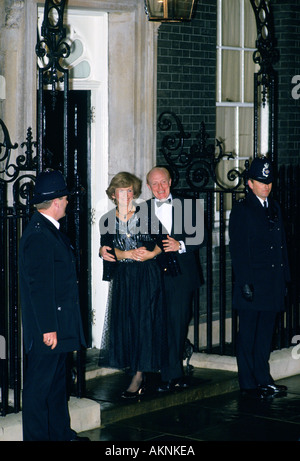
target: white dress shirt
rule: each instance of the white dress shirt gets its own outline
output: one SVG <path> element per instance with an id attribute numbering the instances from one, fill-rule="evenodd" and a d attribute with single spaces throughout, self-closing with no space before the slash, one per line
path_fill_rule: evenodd
<path id="1" fill-rule="evenodd" d="M 170 194 L 168 198 L 164 201 L 167 203 L 161 203 L 163 204 L 158 207 L 157 205 L 158 199 L 155 199 L 155 213 L 157 217 L 170 235 L 172 228 L 172 206 L 168 203 L 168 200 L 172 200 L 172 195 Z"/>
<path id="2" fill-rule="evenodd" d="M 172 204 L 172 197 L 171 193 L 166 200 L 158 208 L 157 203 L 158 202 L 162 202 L 155 198 L 155 214 L 162 224 L 167 231 L 169 235 L 171 234 L 172 226 L 172 205 L 170 207 L 170 203 L 167 203 L 170 199 Z M 185 245 L 183 241 L 180 241 L 181 247 L 180 245 L 179 253 L 183 253 L 187 251 L 186 250 Z"/>
<path id="3" fill-rule="evenodd" d="M 266 199 L 264 200 L 257 196 L 256 196 L 261 203 L 264 208 L 264 202 L 266 202 L 266 207 L 268 207 L 268 200 Z"/>

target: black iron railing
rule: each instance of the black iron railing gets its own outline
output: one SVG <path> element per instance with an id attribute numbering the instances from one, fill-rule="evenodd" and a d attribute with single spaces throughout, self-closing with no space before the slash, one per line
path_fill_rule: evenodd
<path id="1" fill-rule="evenodd" d="M 205 217 L 205 245 L 199 251 L 202 270 L 205 284 L 195 293 L 194 300 L 193 338 L 194 350 L 225 355 L 235 355 L 236 338 L 238 329 L 236 312 L 231 309 L 232 291 L 232 268 L 228 245 L 228 224 L 230 212 L 234 201 L 244 196 L 247 191 L 247 174 L 249 167 L 248 159 L 243 167 L 228 168 L 229 172 L 221 177 L 218 168 L 221 162 L 234 159 L 232 155 L 223 153 L 222 145 L 217 139 L 216 144 L 207 144 L 208 134 L 203 122 L 194 143 L 176 115 L 171 112 L 165 112 L 160 115 L 158 125 L 163 135 L 161 143 L 160 154 L 171 173 L 174 193 L 182 196 L 200 198 L 204 199 Z M 299 311 L 300 307 L 299 282 L 300 261 L 298 236 L 300 231 L 299 216 L 300 212 L 299 181 L 299 166 L 281 166 L 278 171 L 274 188 L 274 195 L 281 205 L 285 222 L 291 269 L 293 276 L 286 299 L 286 312 L 280 316 L 274 339 L 274 350 L 291 346 L 292 337 L 300 332 Z"/>
<path id="2" fill-rule="evenodd" d="M 36 159 L 33 151 L 35 144 L 32 140 L 32 133 L 29 127 L 27 134 L 27 141 L 21 144 L 22 149 L 26 148 L 25 153 L 18 155 L 14 162 L 12 152 L 18 148 L 18 144 L 12 144 L 7 128 L 2 120 L 0 120 L 1 133 L 0 152 L 0 274 L 0 332 L 5 344 L 5 359 L 0 359 L 1 375 L 1 414 L 4 416 L 8 410 L 9 395 L 11 389 L 14 412 L 19 412 L 21 403 L 22 363 L 23 356 L 20 308 L 18 286 L 18 243 L 24 227 L 29 220 L 30 212 L 29 197 L 35 175 Z"/>
<path id="3" fill-rule="evenodd" d="M 1 390 L 0 411 L 3 417 L 8 412 L 9 397 L 12 391 L 12 409 L 17 413 L 20 409 L 23 361 L 24 360 L 22 340 L 20 307 L 18 291 L 18 243 L 23 230 L 31 215 L 30 198 L 36 175 L 47 167 L 59 169 L 66 177 L 73 199 L 69 205 L 70 214 L 64 226 L 72 241 L 75 249 L 78 274 L 81 270 L 81 250 L 79 241 L 81 228 L 80 201 L 85 192 L 80 182 L 76 155 L 69 146 L 69 70 L 61 64 L 70 53 L 70 47 L 66 39 L 66 29 L 63 23 L 64 9 L 66 1 L 45 0 L 44 17 L 41 31 L 36 47 L 39 72 L 37 102 L 37 141 L 33 141 L 31 128 L 28 128 L 26 141 L 20 144 L 25 153 L 10 155 L 19 146 L 11 143 L 9 133 L 3 121 L 0 119 L 2 142 L 0 142 L 0 277 L 0 336 L 5 344 L 4 359 L 0 359 L 0 382 Z M 54 162 L 47 148 L 46 142 L 47 124 L 45 94 L 50 92 L 53 109 L 63 93 L 63 151 L 61 157 Z M 78 350 L 74 366 L 76 378 L 76 395 L 80 397 L 84 396 L 84 353 Z M 83 305 L 87 304 L 85 298 Z"/>
<path id="4" fill-rule="evenodd" d="M 204 279 L 204 285 L 195 293 L 194 316 L 194 350 L 229 355 L 234 355 L 237 326 L 236 315 L 231 309 L 232 275 L 231 261 L 228 249 L 227 225 L 232 202 L 245 193 L 244 177 L 248 166 L 242 171 L 231 169 L 228 174 L 228 181 L 234 184 L 226 189 L 223 185 L 214 187 L 214 173 L 223 156 L 221 146 L 217 155 L 206 143 L 207 137 L 204 124 L 202 124 L 196 145 L 191 149 L 192 157 L 186 154 L 176 157 L 185 160 L 184 168 L 171 160 L 172 153 L 167 147 L 167 164 L 175 174 L 175 191 L 182 195 L 204 198 L 205 208 L 205 224 L 206 232 L 205 245 L 199 250 Z M 23 362 L 24 357 L 22 343 L 21 315 L 18 294 L 18 241 L 31 214 L 29 199 L 35 177 L 36 159 L 30 128 L 27 135 L 27 142 L 21 145 L 27 152 L 18 156 L 14 164 L 10 157 L 11 151 L 19 146 L 11 144 L 4 123 L 0 121 L 1 126 L 7 134 L 1 146 L 0 162 L 6 166 L 1 169 L 2 177 L 7 171 L 6 180 L 0 178 L 0 336 L 5 339 L 5 359 L 3 359 L 3 342 L 0 350 L 1 416 L 12 410 L 16 412 L 20 410 Z M 290 347 L 293 336 L 299 334 L 300 326 L 299 303 L 300 299 L 299 286 L 300 258 L 299 237 L 300 225 L 299 166 L 282 167 L 279 168 L 276 198 L 281 202 L 286 229 L 292 279 L 286 300 L 286 312 L 280 316 L 274 340 L 274 349 Z M 75 370 L 77 377 L 76 396 L 84 396 L 84 351 L 76 354 Z M 180 187 L 182 172 L 188 172 L 190 184 L 187 188 Z M 168 145 L 174 146 L 168 134 Z M 180 149 L 185 150 L 184 144 L 180 143 Z M 12 401 L 9 406 L 9 395 Z"/>
<path id="5" fill-rule="evenodd" d="M 37 172 L 36 144 L 33 140 L 31 128 L 28 128 L 26 142 L 20 144 L 25 153 L 17 155 L 11 153 L 18 148 L 18 144 L 12 144 L 7 128 L 2 120 L 0 120 L 0 251 L 0 384 L 1 391 L 0 398 L 0 415 L 5 416 L 10 411 L 19 412 L 21 407 L 21 393 L 25 358 L 23 349 L 21 313 L 18 285 L 18 250 L 20 237 L 33 212 L 30 202 L 31 195 Z M 75 362 L 70 364 L 74 371 L 70 376 L 76 377 L 76 387 L 72 390 L 78 398 L 84 396 L 84 351 L 77 351 Z M 80 227 L 80 221 L 78 217 L 80 193 L 76 194 L 76 190 L 81 190 L 78 184 L 78 189 L 74 189 L 75 197 L 71 204 L 72 210 L 69 225 L 75 235 L 75 242 L 79 238 L 76 232 Z M 80 264 L 80 252 L 76 246 L 77 268 L 79 273 L 81 269 Z"/>

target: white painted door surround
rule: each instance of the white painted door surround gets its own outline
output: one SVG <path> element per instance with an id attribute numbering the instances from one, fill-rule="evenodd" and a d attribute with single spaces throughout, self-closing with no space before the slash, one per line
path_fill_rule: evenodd
<path id="1" fill-rule="evenodd" d="M 92 255 L 92 274 L 93 346 L 99 347 L 106 304 L 108 286 L 107 282 L 102 282 L 102 262 L 98 256 L 99 238 L 99 218 L 109 207 L 105 191 L 112 176 L 122 170 L 130 171 L 142 178 L 144 182 L 142 198 L 148 198 L 145 183 L 145 176 L 156 160 L 156 50 L 158 23 L 148 22 L 145 14 L 143 0 L 68 0 L 67 5 L 67 15 L 77 26 L 77 34 L 83 34 L 82 43 L 85 56 L 90 58 L 90 73 L 88 77 L 85 73 L 89 67 L 86 61 L 81 67 L 81 79 L 72 79 L 71 88 L 91 90 L 92 104 L 93 108 L 91 134 L 91 177 Z M 6 81 L 6 100 L 1 103 L 1 116 L 7 125 L 14 141 L 23 142 L 28 126 L 32 127 L 35 137 L 37 72 L 35 48 L 36 42 L 36 27 L 38 19 L 38 7 L 43 7 L 45 1 L 31 0 L 8 0 L 4 3 L 7 15 L 2 17 L 1 32 L 1 73 Z M 90 29 L 84 32 L 80 18 L 83 22 L 90 20 Z"/>

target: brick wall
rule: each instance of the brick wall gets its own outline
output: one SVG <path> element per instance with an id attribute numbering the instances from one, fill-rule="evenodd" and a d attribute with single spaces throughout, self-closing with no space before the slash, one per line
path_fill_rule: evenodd
<path id="1" fill-rule="evenodd" d="M 199 0 L 196 16 L 189 24 L 162 24 L 159 29 L 158 47 L 157 102 L 157 118 L 164 111 L 174 112 L 180 119 L 185 130 L 191 133 L 191 138 L 186 144 L 194 143 L 202 121 L 204 120 L 209 137 L 208 143 L 214 143 L 214 139 L 219 134 L 215 133 L 216 125 L 215 91 L 216 73 L 216 0 Z M 277 41 L 277 47 L 280 53 L 280 60 L 274 67 L 278 75 L 278 130 L 277 134 L 278 160 L 279 164 L 299 163 L 300 117 L 300 4 L 299 0 L 294 2 L 282 0 L 271 0 L 270 4 L 273 9 L 275 33 Z M 212 311 L 213 319 L 220 319 L 220 310 L 219 247 L 217 243 L 211 248 L 213 264 L 212 271 Z M 200 257 L 205 281 L 200 290 L 199 303 L 200 323 L 207 321 L 207 278 L 206 247 L 200 250 Z M 230 257 L 227 246 L 226 251 L 226 302 L 225 317 L 231 317 L 231 272 Z M 158 130 L 157 139 L 157 163 L 167 163 L 159 152 L 163 133 Z M 292 92 L 296 84 L 292 84 L 292 79 L 295 75 L 299 75 L 299 88 L 295 97 Z"/>
<path id="2" fill-rule="evenodd" d="M 299 1 L 273 0 L 272 5 L 274 20 L 275 35 L 280 56 L 279 62 L 274 67 L 278 75 L 278 137 L 277 143 L 278 147 L 278 164 L 288 163 L 299 164 L 300 154 L 300 5 Z M 298 74 L 298 85 L 292 83 L 292 78 Z"/>
<path id="3" fill-rule="evenodd" d="M 203 120 L 213 143 L 215 136 L 215 92 L 216 70 L 216 0 L 199 0 L 195 16 L 191 22 L 185 23 L 161 23 L 158 34 L 158 61 L 157 84 L 157 118 L 164 111 L 172 111 L 179 117 L 185 129 L 191 133 L 191 142 L 195 142 L 195 136 L 200 128 L 200 124 Z M 159 150 L 162 134 L 158 131 L 157 145 Z M 165 163 L 161 157 L 158 151 L 158 163 Z"/>
<path id="4" fill-rule="evenodd" d="M 158 41 L 157 106 L 157 118 L 165 110 L 174 112 L 178 115 L 185 129 L 191 133 L 191 143 L 195 140 L 201 121 L 205 122 L 207 131 L 210 136 L 210 142 L 214 142 L 215 134 L 215 92 L 216 70 L 216 0 L 199 0 L 195 17 L 190 23 L 180 23 L 160 24 Z M 278 157 L 278 164 L 289 163 L 299 163 L 300 115 L 300 1 L 295 2 L 284 0 L 272 0 L 271 5 L 274 17 L 275 35 L 280 56 L 279 62 L 274 65 L 278 75 L 278 128 L 277 135 Z M 166 163 L 159 152 L 162 136 L 158 129 L 157 142 L 157 163 Z M 291 83 L 294 76 L 296 83 Z"/>

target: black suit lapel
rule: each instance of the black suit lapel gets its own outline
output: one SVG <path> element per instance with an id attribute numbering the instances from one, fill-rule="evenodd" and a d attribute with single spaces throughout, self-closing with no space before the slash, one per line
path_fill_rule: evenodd
<path id="1" fill-rule="evenodd" d="M 173 236 L 174 234 L 174 207 L 172 203 L 172 216 L 171 229 L 170 236 Z"/>
<path id="2" fill-rule="evenodd" d="M 182 238 L 183 231 L 183 227 L 184 221 L 183 223 L 184 211 L 184 200 L 178 197 L 174 196 L 172 198 L 172 216 L 171 237 L 175 238 L 177 240 Z M 176 220 L 176 226 L 175 223 L 175 218 Z M 180 206 L 179 208 L 179 204 L 180 202 Z M 175 200 L 175 205 L 174 203 Z"/>

